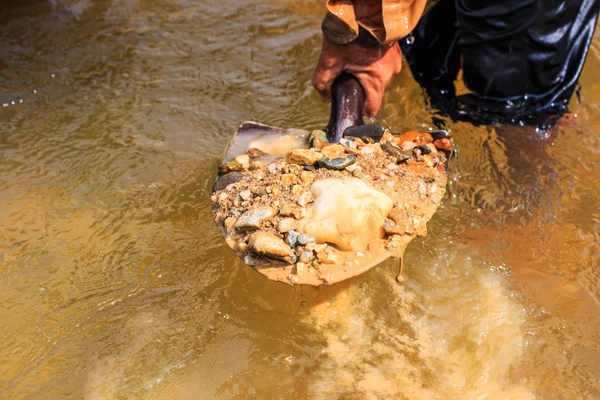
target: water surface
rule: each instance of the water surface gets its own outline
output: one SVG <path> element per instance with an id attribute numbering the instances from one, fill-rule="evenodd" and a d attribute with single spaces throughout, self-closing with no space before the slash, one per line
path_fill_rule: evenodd
<path id="1" fill-rule="evenodd" d="M 213 225 L 209 206 L 212 178 L 230 136 L 241 121 L 254 120 L 277 126 L 313 129 L 325 125 L 329 113 L 309 84 L 318 53 L 323 1 L 79 0 L 0 8 L 0 392 L 0 398 L 296 399 L 600 398 L 600 185 L 593 175 L 600 161 L 600 39 L 594 40 L 581 81 L 580 101 L 572 100 L 573 117 L 564 121 L 544 141 L 530 129 L 501 126 L 474 126 L 446 121 L 461 152 L 445 202 L 429 225 L 429 237 L 413 241 L 405 257 L 405 284 L 394 283 L 395 263 L 388 262 L 349 282 L 329 289 L 292 288 L 266 280 L 234 257 Z M 432 113 L 406 67 L 387 92 L 379 121 L 397 130 L 433 128 Z"/>

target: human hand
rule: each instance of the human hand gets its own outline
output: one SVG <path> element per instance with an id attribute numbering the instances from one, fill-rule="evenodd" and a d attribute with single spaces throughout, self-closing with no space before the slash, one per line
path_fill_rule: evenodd
<path id="1" fill-rule="evenodd" d="M 322 48 L 318 63 L 312 79 L 312 83 L 319 93 L 323 101 L 331 101 L 331 87 L 336 77 L 345 71 L 355 76 L 360 82 L 365 91 L 366 97 L 364 109 L 365 114 L 369 116 L 375 116 L 381 105 L 384 92 L 386 88 L 391 82 L 394 75 L 400 72 L 402 59 L 401 51 L 397 43 L 389 44 L 379 48 L 368 48 L 356 43 L 351 43 L 343 45 L 335 45 L 323 38 Z"/>

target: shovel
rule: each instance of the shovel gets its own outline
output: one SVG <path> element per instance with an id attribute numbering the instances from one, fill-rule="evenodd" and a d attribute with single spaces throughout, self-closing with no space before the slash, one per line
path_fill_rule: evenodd
<path id="1" fill-rule="evenodd" d="M 281 202 L 276 193 L 266 193 L 262 188 L 250 190 L 265 175 L 277 173 L 276 169 L 294 149 L 308 149 L 311 133 L 301 129 L 284 129 L 247 121 L 237 129 L 225 152 L 225 156 L 213 187 L 213 213 L 217 226 L 232 250 L 242 257 L 245 263 L 270 279 L 288 284 L 329 285 L 363 273 L 391 257 L 400 258 L 400 273 L 397 279 L 401 281 L 402 255 L 407 245 L 414 237 L 426 235 L 425 223 L 439 206 L 446 182 L 447 161 L 454 155 L 453 141 L 447 132 L 442 130 L 400 135 L 391 134 L 378 124 L 365 124 L 362 119 L 365 93 L 358 80 L 348 73 L 342 73 L 332 85 L 332 99 L 330 119 L 325 129 L 326 143 L 335 144 L 342 142 L 351 147 L 357 143 L 378 151 L 372 156 L 363 148 L 364 157 L 356 148 L 347 149 L 358 156 L 366 167 L 364 158 L 371 157 L 375 160 L 398 160 L 387 167 L 396 174 L 387 186 L 382 186 L 378 175 L 364 177 L 360 168 L 345 167 L 343 172 L 325 171 L 336 176 L 347 174 L 348 180 L 359 181 L 358 176 L 382 190 L 394 191 L 396 204 L 388 217 L 367 215 L 365 221 L 377 220 L 384 225 L 376 227 L 382 233 L 359 250 L 344 248 L 343 243 L 321 243 L 317 239 L 300 249 L 296 240 L 290 237 L 294 231 L 279 230 L 284 209 L 270 206 Z M 421 178 L 421 163 L 409 158 L 397 144 L 401 143 L 423 160 L 422 152 L 436 151 L 432 144 L 416 146 L 420 142 L 409 142 L 403 138 L 428 138 L 429 142 L 445 144 L 438 149 L 445 163 L 428 168 L 438 179 L 432 184 Z M 238 209 L 249 201 L 256 201 L 260 195 L 263 207 L 242 213 Z M 357 195 L 357 201 L 367 209 L 379 210 L 377 204 L 365 203 L 363 197 Z M 314 203 L 304 206 L 314 215 L 328 216 L 310 209 L 324 203 L 317 198 Z M 351 199 L 335 197 L 342 208 Z M 273 223 L 267 219 L 280 218 L 276 233 Z M 305 165 L 304 170 L 318 175 L 313 166 Z M 296 224 L 302 225 L 303 215 L 296 215 Z M 310 188 L 311 192 L 318 192 L 314 184 Z M 351 210 L 357 211 L 356 206 L 346 206 Z M 382 140 L 380 145 L 372 144 Z M 270 252 L 263 250 L 266 245 Z"/>

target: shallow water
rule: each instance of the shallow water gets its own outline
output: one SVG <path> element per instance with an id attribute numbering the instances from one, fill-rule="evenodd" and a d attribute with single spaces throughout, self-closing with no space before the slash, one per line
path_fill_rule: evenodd
<path id="1" fill-rule="evenodd" d="M 476 127 L 447 121 L 460 151 L 446 201 L 429 224 L 429 236 L 412 242 L 405 257 L 405 284 L 395 284 L 395 263 L 388 262 L 345 284 L 323 289 L 295 288 L 271 282 L 244 265 L 230 251 L 212 223 L 209 198 L 213 175 L 231 133 L 245 119 L 282 127 L 317 128 L 327 123 L 328 109 L 309 86 L 318 51 L 322 1 L 203 1 L 79 0 L 0 8 L 0 105 L 0 147 L 0 398 L 87 398 L 210 399 L 321 398 L 328 399 L 545 398 L 600 398 L 600 185 L 593 174 L 600 161 L 598 133 L 600 126 L 600 39 L 596 37 L 582 77 L 581 103 L 574 99 L 570 107 L 577 116 L 561 124 L 549 140 L 535 139 L 526 129 L 500 126 Z M 430 110 L 406 69 L 388 91 L 379 120 L 397 130 L 433 128 Z"/>

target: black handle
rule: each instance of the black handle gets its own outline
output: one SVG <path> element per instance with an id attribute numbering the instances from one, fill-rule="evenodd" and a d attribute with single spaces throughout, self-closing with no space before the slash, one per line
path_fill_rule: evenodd
<path id="1" fill-rule="evenodd" d="M 331 95 L 332 99 L 330 119 L 326 131 L 328 140 L 332 143 L 338 143 L 343 136 L 345 130 L 349 127 L 363 125 L 364 123 L 362 118 L 365 98 L 365 93 L 363 88 L 357 78 L 346 72 L 344 72 L 337 77 L 332 86 Z"/>

